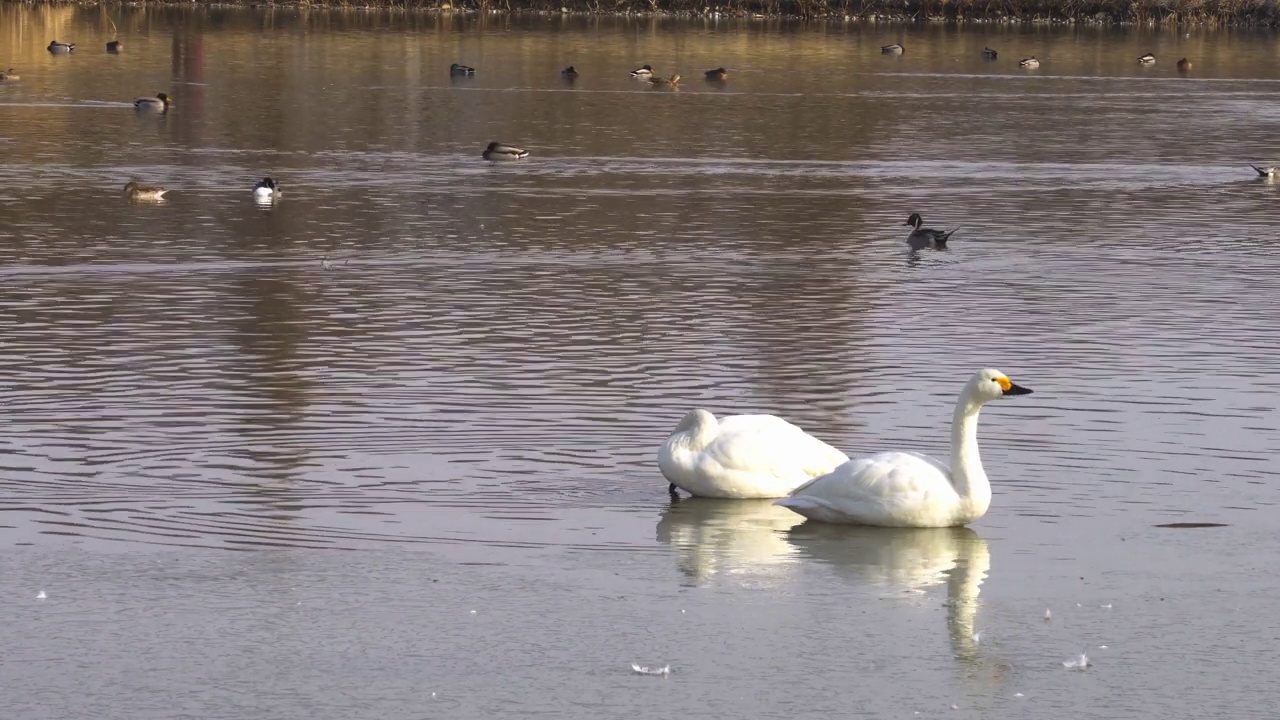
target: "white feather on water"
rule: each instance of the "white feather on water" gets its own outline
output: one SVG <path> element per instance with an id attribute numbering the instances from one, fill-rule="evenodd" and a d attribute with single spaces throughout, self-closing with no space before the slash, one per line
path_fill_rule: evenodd
<path id="1" fill-rule="evenodd" d="M 1089 659 L 1085 653 L 1081 653 L 1079 656 L 1071 660 L 1063 661 L 1063 667 L 1070 669 L 1076 669 L 1083 670 L 1090 666 Z"/>
<path id="2" fill-rule="evenodd" d="M 670 673 L 670 666 L 669 664 L 660 668 L 651 668 L 647 666 L 641 666 L 632 662 L 631 667 L 634 673 L 642 675 L 660 676 L 667 677 Z"/>
<path id="3" fill-rule="evenodd" d="M 45 591 L 41 590 L 37 593 L 36 599 L 42 600 L 47 598 Z"/>

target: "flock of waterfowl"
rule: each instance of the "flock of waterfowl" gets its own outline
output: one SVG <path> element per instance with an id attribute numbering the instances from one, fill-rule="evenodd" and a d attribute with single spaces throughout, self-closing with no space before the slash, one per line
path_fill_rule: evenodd
<path id="1" fill-rule="evenodd" d="M 905 53 L 905 48 L 902 44 L 896 43 L 881 47 L 881 53 L 889 55 L 901 55 Z M 1031 69 L 1038 68 L 1041 62 L 1035 55 L 1020 59 L 1018 63 L 1020 67 Z M 1155 64 L 1156 56 L 1149 52 L 1137 57 L 1138 64 Z M 982 54 L 983 58 L 989 60 L 997 60 L 999 56 L 998 51 L 989 47 L 984 47 Z M 1177 69 L 1184 72 L 1192 69 L 1192 63 L 1185 57 L 1178 60 L 1176 64 Z"/>

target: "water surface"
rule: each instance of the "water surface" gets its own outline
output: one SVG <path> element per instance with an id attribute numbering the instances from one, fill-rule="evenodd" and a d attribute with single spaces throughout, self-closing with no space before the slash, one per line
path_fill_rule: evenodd
<path id="1" fill-rule="evenodd" d="M 1280 265 L 1273 243 L 1277 186 L 1258 180 L 1245 163 L 1273 161 L 1279 75 L 1272 34 L 930 27 L 348 13 L 0 7 L 0 63 L 23 77 L 0 87 L 0 345 L 6 430 L 0 467 L 1 707 L 6 718 L 158 718 L 819 717 L 1146 717 L 1192 713 L 1268 718 L 1277 699 L 1268 681 L 1276 640 L 1273 534 Z M 894 447 L 946 456 L 950 406 L 967 376 L 983 365 L 998 367 L 1037 392 L 982 415 L 983 460 L 996 488 L 992 511 L 970 529 L 897 531 L 815 527 L 766 502 L 668 501 L 655 449 L 688 408 L 780 414 L 852 454 Z M 903 220 L 914 210 L 935 226 L 963 226 L 947 252 L 905 253 Z M 130 205 L 118 191 L 130 178 L 173 188 L 167 203 Z M 490 139 L 530 148 L 528 162 L 490 167 L 478 155 Z M 678 92 L 652 90 L 627 76 L 641 63 L 685 77 Z M 127 102 L 164 90 L 179 103 L 167 116 L 137 116 Z M 265 174 L 282 183 L 282 201 L 258 208 L 249 190 Z M 630 663 L 673 667 L 668 679 L 631 675 Z M 53 37 L 81 46 L 65 58 L 43 50 Z M 1153 527 L 1170 521 L 1226 523 L 1194 531 Z M 703 83 L 703 69 L 728 67 L 726 85 Z M 450 62 L 477 66 L 475 78 L 451 80 Z M 1084 651 L 1095 665 L 1080 673 L 1061 664 Z M 115 24 L 126 52 L 102 52 Z M 900 40 L 908 53 L 882 57 L 878 46 Z M 1027 72 L 1015 60 L 1034 53 L 1044 65 Z M 571 63 L 583 74 L 570 86 L 558 74 Z"/>

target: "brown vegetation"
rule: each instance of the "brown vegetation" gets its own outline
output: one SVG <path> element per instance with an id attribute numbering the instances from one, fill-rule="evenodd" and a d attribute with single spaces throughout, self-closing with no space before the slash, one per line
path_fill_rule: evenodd
<path id="1" fill-rule="evenodd" d="M 211 6 L 385 8 L 412 10 L 463 12 L 512 12 L 529 11 L 563 13 L 696 16 L 836 18 L 893 22 L 929 21 L 991 23 L 1047 22 L 1053 23 L 1167 25 L 1190 24 L 1280 26 L 1280 2 L 1273 0 L 314 0 L 220 0 L 216 2 L 197 2 L 193 4 Z M 174 3 L 192 5 L 191 0 L 145 0 L 121 3 L 127 6 Z M 93 2 L 73 2 L 77 5 L 99 5 Z M 64 4 L 55 0 L 47 4 Z"/>

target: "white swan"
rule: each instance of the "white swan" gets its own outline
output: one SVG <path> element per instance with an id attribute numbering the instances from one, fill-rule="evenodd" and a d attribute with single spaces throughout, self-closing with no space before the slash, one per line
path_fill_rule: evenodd
<path id="1" fill-rule="evenodd" d="M 954 412 L 951 439 L 951 468 L 924 455 L 908 452 L 888 452 L 846 462 L 834 470 L 799 487 L 776 503 L 810 519 L 825 522 L 896 527 L 947 527 L 964 525 L 983 516 L 990 506 L 991 488 L 981 463 L 977 441 L 977 421 L 982 404 L 1007 396 L 1029 394 L 1032 390 L 1016 385 L 997 369 L 982 369 L 973 376 L 960 395 Z"/>
<path id="2" fill-rule="evenodd" d="M 827 473 L 848 460 L 845 454 L 781 418 L 769 415 L 742 415 L 725 417 L 719 420 L 708 410 L 694 409 L 683 418 L 658 453 L 658 464 L 673 494 L 678 487 L 696 496 L 739 499 L 748 498 L 780 498 L 810 479 Z"/>

